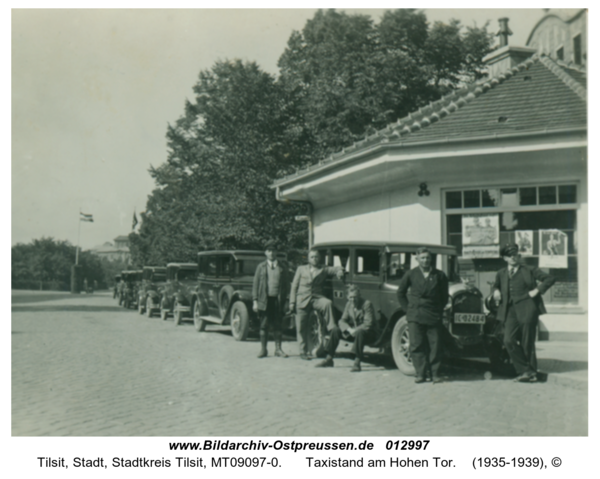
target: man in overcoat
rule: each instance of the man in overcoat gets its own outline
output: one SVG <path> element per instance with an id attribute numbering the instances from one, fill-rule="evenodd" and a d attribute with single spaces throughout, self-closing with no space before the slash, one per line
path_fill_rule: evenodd
<path id="1" fill-rule="evenodd" d="M 412 269 L 401 279 L 397 293 L 399 302 L 406 314 L 408 324 L 410 345 L 410 354 L 416 373 L 415 384 L 424 383 L 430 375 L 434 384 L 441 382 L 441 378 L 438 374 L 442 359 L 442 324 L 443 312 L 448 302 L 448 280 L 444 272 L 437 269 L 432 264 L 432 254 L 426 247 L 422 247 L 417 250 L 416 255 L 418 266 Z"/>
<path id="2" fill-rule="evenodd" d="M 284 309 L 287 304 L 287 298 L 289 291 L 289 277 L 287 264 L 277 259 L 277 247 L 275 241 L 269 241 L 265 247 L 266 260 L 258 265 L 255 272 L 253 283 L 253 309 L 258 315 L 260 323 L 260 337 L 261 347 L 258 358 L 265 358 L 268 354 L 267 347 L 269 330 L 273 331 L 275 342 L 275 349 L 274 356 L 279 357 L 288 357 L 281 348 L 282 338 L 282 319 L 285 313 Z"/>
<path id="3" fill-rule="evenodd" d="M 368 300 L 361 297 L 359 286 L 352 284 L 347 287 L 347 295 L 348 301 L 338 325 L 334 326 L 331 332 L 330 338 L 326 346 L 327 356 L 323 361 L 319 363 L 316 367 L 334 367 L 333 357 L 341 339 L 353 340 L 352 352 L 355 356 L 355 360 L 350 372 L 360 372 L 364 348 L 366 344 L 377 339 L 378 331 L 378 327 L 375 310 L 373 304 Z"/>
<path id="4" fill-rule="evenodd" d="M 518 246 L 514 244 L 509 244 L 502 248 L 501 254 L 507 266 L 497 272 L 493 290 L 494 301 L 499 302 L 497 318 L 504 326 L 504 343 L 518 375 L 515 381 L 522 382 L 537 382 L 537 360 L 535 352 L 535 336 L 540 314 L 545 314 L 546 310 L 541 296 L 554 284 L 555 278 L 543 272 L 539 268 L 531 267 L 521 263 Z"/>
<path id="5" fill-rule="evenodd" d="M 325 266 L 321 264 L 322 259 L 318 250 L 309 250 L 308 264 L 297 268 L 292 284 L 290 294 L 290 311 L 296 313 L 296 326 L 300 357 L 305 360 L 312 359 L 309 350 L 309 317 L 313 310 L 320 312 L 330 332 L 335 325 L 335 321 L 332 303 L 323 293 L 327 278 L 334 276 L 342 279 L 344 275 L 344 268 Z"/>

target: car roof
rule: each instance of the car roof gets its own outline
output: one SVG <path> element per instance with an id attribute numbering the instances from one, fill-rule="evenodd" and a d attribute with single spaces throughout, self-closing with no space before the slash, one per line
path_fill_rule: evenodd
<path id="1" fill-rule="evenodd" d="M 447 245 L 401 242 L 367 241 L 346 241 L 342 242 L 329 242 L 316 244 L 312 247 L 317 248 L 327 247 L 328 248 L 337 247 L 341 248 L 346 247 L 376 247 L 385 249 L 386 252 L 416 252 L 417 249 L 421 247 L 427 247 L 433 254 L 457 254 L 457 249 L 455 246 Z"/>
<path id="2" fill-rule="evenodd" d="M 199 252 L 197 256 L 218 255 L 232 255 L 237 260 L 239 256 L 243 256 L 247 255 L 264 257 L 264 251 L 256 250 L 215 250 L 213 251 L 207 251 Z M 285 253 L 279 252 L 278 251 L 277 256 L 286 257 Z"/>
<path id="3" fill-rule="evenodd" d="M 167 266 L 167 268 L 171 267 L 190 268 L 197 268 L 198 265 L 195 263 L 168 263 Z"/>
<path id="4" fill-rule="evenodd" d="M 144 266 L 144 270 L 148 270 L 148 269 L 152 270 L 156 272 L 162 272 L 166 271 L 166 267 L 162 266 Z"/>

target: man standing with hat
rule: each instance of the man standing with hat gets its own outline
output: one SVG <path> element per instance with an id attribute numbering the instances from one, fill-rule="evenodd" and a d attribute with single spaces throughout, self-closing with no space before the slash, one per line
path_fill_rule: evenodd
<path id="1" fill-rule="evenodd" d="M 554 284 L 555 278 L 543 272 L 538 268 L 521 264 L 519 250 L 517 244 L 508 244 L 501 249 L 501 255 L 508 266 L 498 271 L 493 288 L 493 299 L 499 303 L 497 318 L 504 326 L 504 342 L 514 367 L 519 375 L 514 380 L 520 382 L 537 382 L 537 360 L 535 352 L 535 338 L 539 315 L 547 313 L 541 296 Z"/>
<path id="2" fill-rule="evenodd" d="M 288 265 L 277 259 L 277 244 L 273 241 L 269 241 L 265 247 L 266 260 L 258 265 L 255 272 L 253 284 L 253 311 L 258 314 L 260 325 L 260 336 L 261 348 L 258 358 L 263 358 L 268 355 L 267 346 L 269 330 L 273 331 L 276 346 L 274 356 L 279 357 L 288 357 L 281 348 L 282 338 L 282 320 L 289 290 Z"/>

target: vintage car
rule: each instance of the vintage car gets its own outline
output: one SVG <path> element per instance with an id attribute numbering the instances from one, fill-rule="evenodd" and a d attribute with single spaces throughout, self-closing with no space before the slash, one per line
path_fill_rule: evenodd
<path id="1" fill-rule="evenodd" d="M 121 289 L 121 295 L 119 304 L 123 305 L 126 309 L 133 308 L 137 308 L 138 296 L 138 291 L 142 277 L 142 270 L 128 270 L 122 272 L 121 275 L 124 282 Z"/>
<path id="2" fill-rule="evenodd" d="M 233 338 L 239 341 L 245 340 L 250 333 L 257 332 L 259 328 L 256 314 L 252 310 L 252 287 L 255 270 L 259 263 L 265 260 L 264 252 L 250 250 L 210 251 L 198 253 L 198 281 L 195 288 L 186 291 L 182 291 L 178 297 L 179 304 L 188 307 L 182 314 L 192 317 L 197 331 L 204 331 L 207 324 L 230 325 Z M 280 252 L 277 256 L 279 260 L 285 261 L 286 255 Z"/>
<path id="3" fill-rule="evenodd" d="M 138 311 L 140 315 L 146 313 L 147 317 L 152 317 L 153 313 L 160 311 L 160 292 L 164 286 L 166 281 L 166 267 L 152 266 L 144 266 L 142 273 L 142 280 L 138 292 Z"/>
<path id="4" fill-rule="evenodd" d="M 117 297 L 119 293 L 119 288 L 121 281 L 121 275 L 119 274 L 114 276 L 113 298 L 113 299 L 117 298 Z"/>
<path id="5" fill-rule="evenodd" d="M 169 263 L 166 267 L 166 282 L 161 290 L 160 305 L 160 315 L 161 319 L 166 320 L 169 315 L 173 315 L 175 326 L 179 325 L 185 314 L 190 312 L 190 307 L 177 300 L 181 297 L 185 295 L 188 290 L 195 288 L 198 276 L 198 265 L 195 263 Z"/>
<path id="6" fill-rule="evenodd" d="M 341 266 L 346 273 L 343 280 L 335 278 L 330 280 L 328 295 L 333 301 L 335 314 L 339 317 L 346 304 L 346 284 L 355 283 L 360 287 L 363 297 L 371 301 L 377 313 L 381 334 L 370 346 L 391 352 L 398 369 L 404 374 L 415 375 L 409 351 L 410 341 L 406 318 L 397 298 L 398 285 L 404 274 L 417 265 L 415 255 L 417 248 L 424 245 L 386 242 L 345 242 L 321 244 L 315 246 L 328 266 Z M 444 345 L 448 356 L 488 356 L 495 361 L 498 350 L 497 336 L 493 334 L 495 319 L 485 314 L 483 296 L 478 289 L 462 281 L 458 271 L 457 249 L 453 246 L 427 245 L 433 256 L 433 264 L 446 273 L 449 279 L 449 301 L 444 312 L 443 322 L 445 329 Z M 322 345 L 326 332 L 320 320 L 314 314 L 311 329 L 316 355 L 322 355 Z"/>

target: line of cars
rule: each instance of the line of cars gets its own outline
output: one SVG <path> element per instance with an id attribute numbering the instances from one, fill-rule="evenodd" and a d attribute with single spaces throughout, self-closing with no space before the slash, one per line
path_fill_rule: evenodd
<path id="1" fill-rule="evenodd" d="M 229 325 L 234 339 L 241 341 L 258 332 L 258 318 L 252 310 L 252 284 L 256 266 L 265 259 L 263 251 L 241 250 L 200 252 L 195 263 L 168 263 L 166 267 L 146 266 L 141 270 L 123 271 L 115 291 L 122 306 L 137 308 L 140 313 L 151 317 L 156 313 L 164 320 L 172 316 L 176 326 L 183 321 L 193 321 L 196 331 L 203 332 L 209 324 Z M 353 283 L 359 286 L 364 297 L 372 302 L 377 312 L 380 335 L 370 346 L 392 355 L 396 365 L 404 374 L 413 375 L 414 371 L 410 357 L 410 341 L 405 313 L 398 302 L 396 293 L 401 277 L 416 265 L 415 252 L 420 244 L 381 242 L 348 242 L 344 243 L 326 243 L 315 245 L 326 265 L 342 267 L 346 271 L 343 279 L 331 278 L 326 289 L 326 295 L 331 298 L 338 320 L 346 304 L 346 284 Z M 508 368 L 508 358 L 498 332 L 498 324 L 492 312 L 485 310 L 483 296 L 479 290 L 461 279 L 458 265 L 457 250 L 452 246 L 430 245 L 430 250 L 437 268 L 443 270 L 449 278 L 449 301 L 444 313 L 444 342 L 447 355 L 453 357 L 488 357 L 494 367 L 504 369 Z M 311 341 L 315 356 L 323 356 L 327 330 L 316 312 L 311 318 Z M 294 319 L 289 316 L 283 321 L 290 333 L 294 326 Z M 278 258 L 285 261 L 285 255 L 281 253 Z"/>

